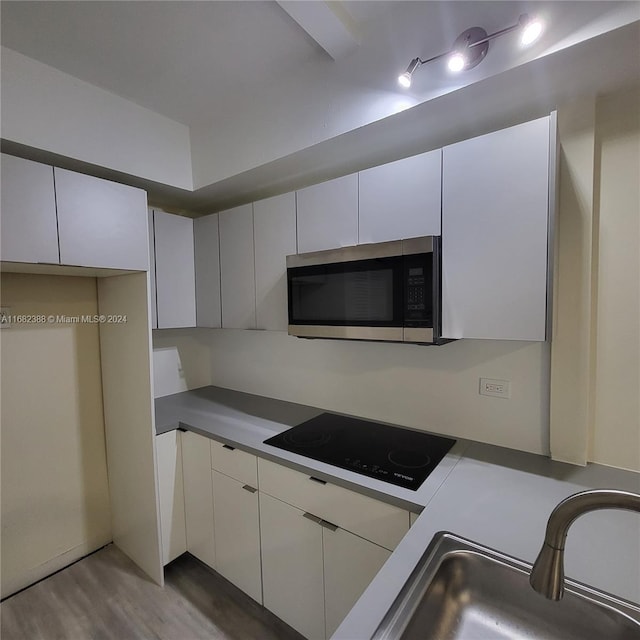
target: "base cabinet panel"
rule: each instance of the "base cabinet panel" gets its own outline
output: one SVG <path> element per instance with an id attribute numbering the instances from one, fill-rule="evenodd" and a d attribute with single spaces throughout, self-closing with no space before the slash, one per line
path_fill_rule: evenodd
<path id="1" fill-rule="evenodd" d="M 323 527 L 325 612 L 326 620 L 326 637 L 330 638 L 391 554 L 390 551 L 340 528 L 334 531 Z"/>
<path id="2" fill-rule="evenodd" d="M 209 439 L 192 432 L 183 432 L 181 436 L 184 489 L 186 540 L 187 551 L 209 566 L 215 569 L 213 494 L 211 478 L 211 461 Z"/>
<path id="3" fill-rule="evenodd" d="M 172 431 L 156 437 L 156 446 L 158 473 L 158 484 L 162 541 L 162 558 L 164 566 L 186 551 L 185 514 L 180 432 Z"/>
<path id="4" fill-rule="evenodd" d="M 304 512 L 265 494 L 260 494 L 260 505 L 264 606 L 310 640 L 321 640 L 325 638 L 322 529 L 316 522 L 304 517 Z"/>
<path id="5" fill-rule="evenodd" d="M 261 569 L 259 512 L 258 495 L 255 489 L 221 473 L 213 471 L 214 536 L 215 544 L 216 570 L 257 602 L 262 603 L 262 582 Z"/>

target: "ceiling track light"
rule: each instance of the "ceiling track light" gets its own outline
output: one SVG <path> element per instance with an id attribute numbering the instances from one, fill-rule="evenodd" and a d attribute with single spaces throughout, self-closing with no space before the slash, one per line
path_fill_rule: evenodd
<path id="1" fill-rule="evenodd" d="M 539 19 L 531 18 L 526 14 L 521 14 L 516 24 L 488 35 L 482 27 L 472 27 L 461 33 L 455 41 L 451 50 L 424 60 L 418 57 L 414 58 L 408 66 L 406 71 L 398 77 L 398 82 L 402 87 L 407 88 L 411 87 L 412 76 L 416 69 L 425 64 L 447 57 L 449 70 L 454 73 L 476 67 L 485 57 L 489 48 L 489 41 L 516 30 L 522 30 L 521 45 L 528 46 L 538 39 L 542 33 L 543 25 Z"/>

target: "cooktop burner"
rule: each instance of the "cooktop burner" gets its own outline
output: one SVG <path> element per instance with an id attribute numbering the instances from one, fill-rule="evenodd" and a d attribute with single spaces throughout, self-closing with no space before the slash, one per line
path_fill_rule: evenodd
<path id="1" fill-rule="evenodd" d="M 264 443 L 323 462 L 416 491 L 454 444 L 455 440 L 412 430 L 329 413 L 324 413 L 282 433 L 268 439 Z"/>

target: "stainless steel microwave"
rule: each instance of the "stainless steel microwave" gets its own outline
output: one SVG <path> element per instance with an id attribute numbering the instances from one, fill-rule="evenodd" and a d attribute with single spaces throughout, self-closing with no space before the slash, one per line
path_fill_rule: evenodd
<path id="1" fill-rule="evenodd" d="M 403 240 L 346 247 L 339 249 L 287 256 L 287 271 L 289 334 L 306 338 L 325 338 L 433 344 L 449 342 L 441 338 L 441 239 L 438 235 Z"/>

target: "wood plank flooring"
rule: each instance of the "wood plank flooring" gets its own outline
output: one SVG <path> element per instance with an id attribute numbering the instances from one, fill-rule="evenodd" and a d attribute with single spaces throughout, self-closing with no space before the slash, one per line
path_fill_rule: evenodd
<path id="1" fill-rule="evenodd" d="M 302 636 L 220 576 L 186 553 L 165 568 L 165 589 L 154 584 L 121 552 L 112 544 L 99 551 L 37 584 L 5 600 L 0 606 L 0 635 L 3 640 L 201 640 L 304 640 Z"/>

